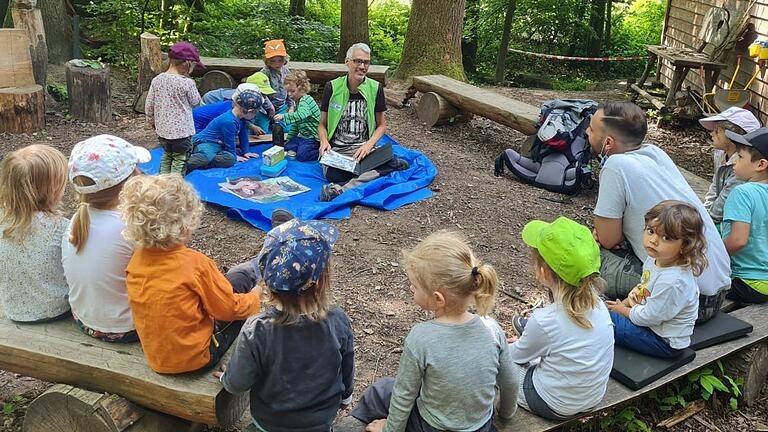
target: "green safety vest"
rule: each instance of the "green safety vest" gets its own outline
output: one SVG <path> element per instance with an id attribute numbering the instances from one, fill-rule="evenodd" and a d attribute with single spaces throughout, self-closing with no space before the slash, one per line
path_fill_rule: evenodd
<path id="1" fill-rule="evenodd" d="M 332 88 L 332 95 L 328 104 L 327 122 L 328 138 L 330 142 L 342 116 L 342 114 L 349 100 L 350 92 L 347 83 L 348 75 L 331 80 Z M 369 139 L 376 127 L 375 110 L 376 99 L 379 87 L 379 82 L 369 78 L 365 78 L 358 88 L 358 91 L 366 101 L 367 105 L 368 123 L 368 131 Z"/>

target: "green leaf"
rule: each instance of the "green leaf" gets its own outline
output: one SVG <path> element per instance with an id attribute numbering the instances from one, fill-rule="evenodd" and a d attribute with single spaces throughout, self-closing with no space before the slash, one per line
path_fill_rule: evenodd
<path id="1" fill-rule="evenodd" d="M 700 383 L 706 392 L 711 394 L 714 391 L 712 383 L 708 380 L 706 379 L 709 378 L 705 376 L 701 376 Z"/>
<path id="2" fill-rule="evenodd" d="M 732 397 L 729 400 L 729 404 L 730 408 L 732 411 L 736 411 L 738 407 L 738 403 L 736 398 Z"/>
<path id="3" fill-rule="evenodd" d="M 686 402 L 682 395 L 678 395 L 677 400 L 680 405 L 684 407 L 686 404 Z"/>
<path id="4" fill-rule="evenodd" d="M 707 376 L 702 378 L 703 379 L 704 379 L 711 384 L 711 386 L 720 391 L 728 393 L 729 389 L 724 385 L 720 379 L 714 376 Z"/>
<path id="5" fill-rule="evenodd" d="M 711 368 L 705 368 L 701 370 L 701 375 L 712 375 L 713 373 L 713 369 Z"/>

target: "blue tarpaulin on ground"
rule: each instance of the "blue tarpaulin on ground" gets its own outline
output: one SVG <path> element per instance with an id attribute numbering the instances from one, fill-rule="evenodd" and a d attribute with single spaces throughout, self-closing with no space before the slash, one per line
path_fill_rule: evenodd
<path id="1" fill-rule="evenodd" d="M 259 229 L 267 231 L 271 228 L 270 219 L 273 209 L 284 208 L 300 219 L 342 219 L 350 216 L 352 205 L 362 205 L 385 210 L 393 210 L 403 206 L 432 196 L 432 191 L 427 188 L 437 174 L 437 168 L 423 153 L 403 147 L 386 134 L 379 143 L 392 142 L 394 155 L 409 162 L 410 168 L 390 174 L 347 191 L 330 202 L 319 202 L 319 196 L 322 185 L 327 183 L 318 162 L 299 162 L 289 159 L 287 168 L 282 174 L 311 189 L 306 192 L 281 201 L 269 203 L 258 203 L 243 199 L 232 194 L 221 191 L 218 184 L 237 177 L 260 175 L 261 158 L 252 159 L 229 168 L 218 168 L 194 171 L 185 177 L 195 187 L 203 201 L 220 205 L 228 208 L 227 215 L 234 219 L 243 219 Z M 154 174 L 158 172 L 162 149 L 156 149 L 152 152 L 152 160 L 140 167 L 145 173 Z M 252 151 L 260 154 L 272 144 L 251 147 Z"/>

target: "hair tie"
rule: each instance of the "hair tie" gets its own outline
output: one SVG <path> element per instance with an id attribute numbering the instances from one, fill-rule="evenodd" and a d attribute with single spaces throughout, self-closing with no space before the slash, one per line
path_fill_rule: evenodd
<path id="1" fill-rule="evenodd" d="M 473 266 L 471 273 L 473 276 L 477 276 L 479 273 L 478 268 L 477 266 Z"/>

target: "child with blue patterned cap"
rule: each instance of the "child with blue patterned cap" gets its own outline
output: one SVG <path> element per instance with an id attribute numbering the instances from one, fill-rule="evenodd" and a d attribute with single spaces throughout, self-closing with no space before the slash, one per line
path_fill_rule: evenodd
<path id="1" fill-rule="evenodd" d="M 243 327 L 230 361 L 223 374 L 217 373 L 225 389 L 232 393 L 250 392 L 250 408 L 253 424 L 257 430 L 274 432 L 289 431 L 329 431 L 339 408 L 351 402 L 354 380 L 354 349 L 352 329 L 347 314 L 340 308 L 330 306 L 330 268 L 332 248 L 338 237 L 338 228 L 323 222 L 293 219 L 272 229 L 267 235 L 262 250 L 253 262 L 268 292 L 267 301 L 270 306 L 264 313 L 249 319 Z"/>

